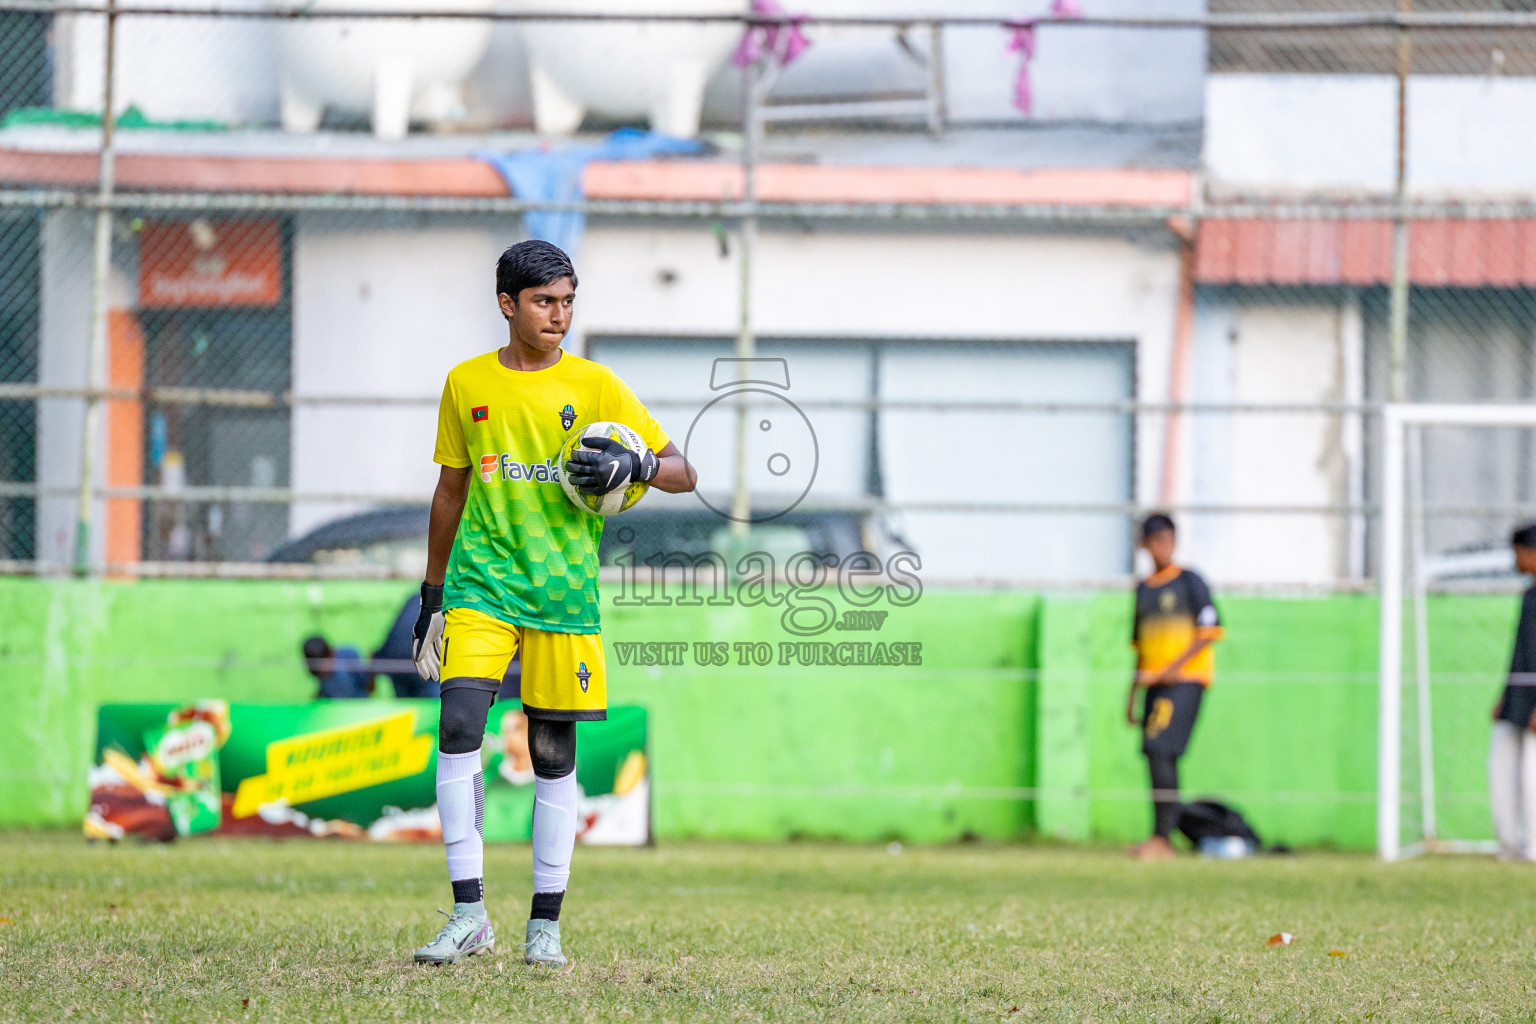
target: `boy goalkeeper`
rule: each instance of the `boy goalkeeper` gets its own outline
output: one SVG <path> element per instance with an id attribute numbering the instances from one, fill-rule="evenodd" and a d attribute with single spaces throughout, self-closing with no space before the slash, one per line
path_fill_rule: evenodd
<path id="1" fill-rule="evenodd" d="M 506 346 L 458 365 L 449 373 L 441 400 L 434 460 L 442 466 L 430 513 L 428 561 L 412 654 L 422 678 L 442 680 L 437 795 L 454 909 L 437 937 L 414 953 L 417 962 L 446 963 L 494 948 L 494 936 L 483 899 L 483 784 L 480 754 L 488 713 L 512 656 L 522 648 L 521 691 L 536 787 L 532 832 L 534 886 L 524 950 L 525 962 L 564 966 L 558 921 L 570 871 L 576 829 L 575 722 L 606 718 L 606 679 L 598 610 L 598 545 L 603 519 L 576 508 L 563 494 L 559 473 L 590 493 L 607 493 L 639 480 L 672 493 L 692 490 L 694 471 L 632 391 L 608 368 L 561 351 L 570 324 L 577 279 L 567 254 L 548 242 L 529 240 L 506 249 L 496 265 L 497 300 L 510 329 Z M 607 439 L 593 438 L 562 467 L 556 460 L 574 423 L 604 420 L 626 424 L 638 432 L 648 449 L 635 453 Z"/>

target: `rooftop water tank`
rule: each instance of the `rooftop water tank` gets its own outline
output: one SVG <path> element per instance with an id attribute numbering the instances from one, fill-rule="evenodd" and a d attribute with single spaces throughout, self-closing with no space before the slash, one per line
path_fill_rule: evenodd
<path id="1" fill-rule="evenodd" d="M 283 126 L 290 131 L 315 131 L 327 106 L 355 114 L 370 114 L 375 136 L 388 139 L 403 138 L 412 119 L 440 123 L 453 120 L 463 114 L 462 84 L 485 54 L 491 31 L 490 21 L 425 17 L 421 18 L 330 18 L 283 21 L 277 34 Z M 493 0 L 312 0 L 307 11 L 384 10 L 492 11 Z"/>
<path id="2" fill-rule="evenodd" d="M 585 22 L 527 22 L 522 29 L 529 62 L 536 129 L 542 134 L 568 134 L 576 130 L 589 109 L 607 119 L 648 118 L 651 130 L 683 138 L 697 135 L 706 81 L 730 54 L 742 33 L 742 25 L 728 22 Z M 627 14 L 636 10 L 632 0 L 514 0 L 512 10 Z M 749 0 L 674 0 L 656 7 L 645 6 L 646 13 L 689 14 L 745 14 Z"/>

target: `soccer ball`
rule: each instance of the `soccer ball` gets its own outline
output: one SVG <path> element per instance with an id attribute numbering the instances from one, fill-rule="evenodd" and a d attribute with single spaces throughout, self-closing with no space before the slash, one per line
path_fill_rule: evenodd
<path id="1" fill-rule="evenodd" d="M 623 488 L 601 495 L 589 494 L 581 491 L 571 483 L 563 469 L 573 452 L 580 448 L 588 451 L 581 443 L 582 439 L 589 436 L 605 437 L 618 442 L 628 449 L 639 452 L 647 449 L 647 445 L 635 430 L 622 424 L 609 421 L 600 421 L 580 426 L 572 431 L 562 446 L 559 461 L 561 468 L 560 483 L 569 500 L 579 508 L 594 514 L 605 516 L 621 513 L 636 504 L 649 488 L 649 484 L 636 481 Z"/>

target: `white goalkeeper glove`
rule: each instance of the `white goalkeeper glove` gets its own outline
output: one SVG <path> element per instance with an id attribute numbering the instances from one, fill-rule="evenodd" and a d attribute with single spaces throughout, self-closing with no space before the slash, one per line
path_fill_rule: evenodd
<path id="1" fill-rule="evenodd" d="M 412 654 L 417 672 L 422 679 L 436 682 L 440 680 L 442 653 L 442 642 L 445 619 L 442 609 L 444 587 L 428 585 L 424 582 L 421 588 L 421 606 L 413 631 Z"/>

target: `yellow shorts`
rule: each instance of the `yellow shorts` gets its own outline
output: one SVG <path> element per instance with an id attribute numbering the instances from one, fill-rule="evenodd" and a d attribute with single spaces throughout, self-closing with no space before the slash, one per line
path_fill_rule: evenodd
<path id="1" fill-rule="evenodd" d="M 454 608 L 445 613 L 441 677 L 443 689 L 467 687 L 497 691 L 511 660 L 521 645 L 521 700 L 526 714 L 550 720 L 577 721 L 606 719 L 606 671 L 600 634 L 568 634 L 509 624 L 471 609 Z"/>

